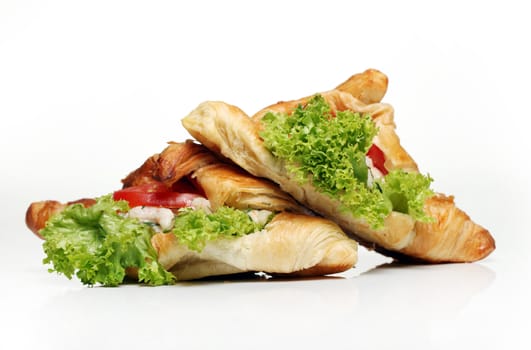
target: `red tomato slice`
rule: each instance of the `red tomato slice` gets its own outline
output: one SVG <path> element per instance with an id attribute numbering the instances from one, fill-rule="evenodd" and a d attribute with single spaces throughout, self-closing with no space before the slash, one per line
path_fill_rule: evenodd
<path id="1" fill-rule="evenodd" d="M 367 156 L 371 159 L 374 166 L 377 169 L 384 175 L 388 175 L 388 172 L 384 165 L 385 161 L 385 156 L 383 152 L 379 147 L 374 144 L 368 149 Z"/>
<path id="2" fill-rule="evenodd" d="M 143 206 L 163 207 L 172 209 L 188 207 L 194 199 L 203 196 L 193 193 L 187 193 L 173 192 L 163 185 L 161 186 L 149 184 L 150 185 L 143 185 L 130 187 L 114 192 L 113 197 L 114 200 L 124 200 L 128 202 L 130 207 Z"/>

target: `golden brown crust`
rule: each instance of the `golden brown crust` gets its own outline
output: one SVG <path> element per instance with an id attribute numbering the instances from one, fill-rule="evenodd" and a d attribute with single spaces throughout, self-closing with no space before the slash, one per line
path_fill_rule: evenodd
<path id="1" fill-rule="evenodd" d="M 61 211 L 64 209 L 65 205 L 57 201 L 49 200 L 45 201 L 31 203 L 26 212 L 25 218 L 26 226 L 35 234 L 39 237 L 43 238 L 39 233 L 40 230 L 45 227 L 45 225 L 48 220 L 52 215 Z"/>
<path id="2" fill-rule="evenodd" d="M 363 243 L 369 246 L 376 245 L 379 250 L 408 256 L 427 262 L 463 262 L 479 260 L 487 256 L 495 247 L 494 241 L 488 231 L 475 223 L 451 201 L 437 197 L 426 202 L 426 211 L 437 218 L 437 224 L 427 224 L 417 223 L 408 215 L 394 212 L 386 218 L 384 228 L 379 230 L 371 229 L 366 223 L 339 209 L 340 203 L 321 193 L 310 184 L 300 184 L 290 175 L 282 161 L 274 157 L 264 146 L 259 134 L 261 127 L 261 118 L 269 111 L 289 113 L 299 104 L 305 104 L 310 97 L 297 100 L 277 103 L 263 109 L 250 118 L 238 108 L 221 102 L 205 102 L 183 119 L 182 123 L 192 136 L 207 146 L 233 161 L 252 174 L 272 180 L 301 203 L 327 218 L 333 220 Z M 395 130 L 394 111 L 390 105 L 382 103 L 365 104 L 349 92 L 362 96 L 364 78 L 355 77 L 340 85 L 342 91 L 336 90 L 320 93 L 330 105 L 333 111 L 350 110 L 371 115 L 380 131 L 373 141 L 383 152 L 386 159 L 385 166 L 387 170 L 402 169 L 411 172 L 418 172 L 417 164 L 401 145 Z M 370 102 L 378 99 L 380 94 L 376 97 L 364 99 Z"/>
<path id="3" fill-rule="evenodd" d="M 136 186 L 156 182 L 162 183 L 169 187 L 183 177 L 191 173 L 195 170 L 206 165 L 219 162 L 219 160 L 207 149 L 203 146 L 197 144 L 190 140 L 183 143 L 170 142 L 168 146 L 160 154 L 156 154 L 147 159 L 139 168 L 132 172 L 122 180 L 124 187 Z"/>
<path id="4" fill-rule="evenodd" d="M 189 140 L 184 143 L 177 143 L 171 142 L 160 154 L 156 154 L 151 157 L 140 167 L 127 176 L 123 181 L 125 187 L 154 182 L 162 182 L 169 188 L 183 177 L 188 176 L 196 180 L 214 209 L 224 205 L 240 209 L 264 209 L 276 211 L 290 211 L 304 213 L 310 213 L 307 209 L 299 204 L 290 196 L 269 180 L 254 177 L 234 166 L 223 162 L 205 147 Z"/>
<path id="5" fill-rule="evenodd" d="M 266 167 L 277 166 L 275 158 L 258 142 L 253 141 L 259 138 L 257 124 L 249 122 L 249 117 L 240 108 L 223 102 L 215 101 L 209 101 L 200 104 L 197 108 L 192 111 L 188 117 L 183 119 L 182 122 L 185 127 L 194 138 L 209 149 L 241 166 L 244 163 L 249 166 L 243 168 L 254 175 L 266 171 Z"/>
<path id="6" fill-rule="evenodd" d="M 86 207 L 93 205 L 96 202 L 92 199 L 85 198 L 66 203 L 62 203 L 54 200 L 49 200 L 31 203 L 26 212 L 25 218 L 26 226 L 35 234 L 39 237 L 44 238 L 40 235 L 39 231 L 45 227 L 46 223 L 53 215 L 62 211 L 67 205 L 78 203 L 82 204 Z"/>
<path id="7" fill-rule="evenodd" d="M 205 166 L 196 170 L 192 175 L 197 181 L 205 193 L 210 202 L 213 209 L 217 208 L 224 205 L 240 209 L 263 209 L 273 211 L 289 211 L 303 213 L 308 213 L 307 209 L 300 205 L 290 196 L 285 192 L 280 190 L 278 186 L 267 180 L 254 177 L 237 167 L 222 163 L 217 163 Z"/>
<path id="8" fill-rule="evenodd" d="M 298 276 L 316 276 L 342 272 L 352 267 L 357 259 L 357 247 L 356 242 L 348 238 L 336 224 L 322 218 L 308 216 L 285 212 L 277 215 L 262 231 L 236 238 L 229 238 L 210 241 L 201 252 L 191 251 L 180 245 L 175 235 L 169 234 L 156 234 L 152 239 L 152 244 L 159 254 L 159 262 L 181 280 L 195 279 L 210 276 L 255 271 L 263 271 L 268 273 Z"/>
<path id="9" fill-rule="evenodd" d="M 439 194 L 427 200 L 425 204 L 426 213 L 430 216 L 435 218 L 435 222 L 429 223 L 416 222 L 415 227 L 415 237 L 413 242 L 401 251 L 403 254 L 415 256 L 419 258 L 434 262 L 442 262 L 449 261 L 453 262 L 472 261 L 480 260 L 491 253 L 495 248 L 495 241 L 487 230 L 478 224 L 474 223 L 466 213 L 456 207 L 453 197 Z"/>
<path id="10" fill-rule="evenodd" d="M 350 94 L 365 104 L 371 104 L 380 102 L 383 98 L 387 90 L 388 82 L 387 76 L 381 72 L 375 69 L 368 69 L 361 73 L 355 74 L 335 88 L 335 90 L 346 92 Z"/>

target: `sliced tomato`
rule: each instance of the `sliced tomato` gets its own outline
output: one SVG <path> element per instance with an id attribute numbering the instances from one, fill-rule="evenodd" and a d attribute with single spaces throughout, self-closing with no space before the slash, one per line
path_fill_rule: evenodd
<path id="1" fill-rule="evenodd" d="M 379 147 L 374 144 L 368 149 L 367 156 L 371 159 L 374 166 L 377 169 L 384 175 L 388 174 L 388 172 L 384 165 L 385 163 L 385 156 L 383 152 Z"/>
<path id="2" fill-rule="evenodd" d="M 194 198 L 203 197 L 195 193 L 184 193 L 171 191 L 163 184 L 157 185 L 149 184 L 147 185 L 134 186 L 113 192 L 113 200 L 124 200 L 128 202 L 130 207 L 143 206 L 163 207 L 173 209 L 186 207 L 190 206 Z"/>

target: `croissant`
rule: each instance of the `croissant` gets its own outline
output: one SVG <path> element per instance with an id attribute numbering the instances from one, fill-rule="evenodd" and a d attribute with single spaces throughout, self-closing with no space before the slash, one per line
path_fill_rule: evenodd
<path id="1" fill-rule="evenodd" d="M 170 272 L 179 280 L 189 280 L 212 276 L 248 272 L 261 272 L 294 276 L 315 276 L 341 272 L 353 267 L 357 260 L 357 243 L 346 236 L 337 224 L 320 217 L 312 216 L 310 212 L 272 182 L 254 177 L 234 166 L 223 162 L 206 148 L 191 141 L 183 143 L 170 143 L 164 151 L 149 158 L 138 168 L 122 180 L 125 188 L 153 183 L 162 184 L 170 188 L 186 176 L 195 181 L 205 194 L 213 211 L 222 206 L 245 210 L 265 210 L 279 213 L 259 231 L 235 238 L 220 238 L 208 241 L 201 251 L 189 249 L 175 234 L 158 232 L 153 235 L 150 241 L 157 254 L 157 259 L 164 269 Z M 52 216 L 62 211 L 68 205 L 53 201 L 32 202 L 26 213 L 26 225 L 38 235 Z M 133 278 L 138 278 L 138 268 L 127 268 L 126 273 Z M 96 202 L 91 199 L 76 201 L 88 207 Z"/>
<path id="2" fill-rule="evenodd" d="M 153 236 L 152 243 L 159 255 L 159 262 L 180 280 L 188 280 L 211 276 L 260 271 L 272 274 L 291 276 L 319 276 L 341 272 L 352 268 L 357 258 L 355 242 L 347 238 L 338 226 L 329 220 L 286 212 L 282 212 L 274 217 L 272 221 L 261 231 L 233 239 L 220 239 L 209 242 L 200 253 L 186 249 L 178 240 L 175 235 L 163 234 L 159 233 Z"/>
<path id="3" fill-rule="evenodd" d="M 289 170 L 285 161 L 273 155 L 266 147 L 260 133 L 264 127 L 262 119 L 268 112 L 291 114 L 296 107 L 306 105 L 312 96 L 296 100 L 277 103 L 265 108 L 250 117 L 237 107 L 220 101 L 208 101 L 201 104 L 181 121 L 183 125 L 193 137 L 210 149 L 230 159 L 253 175 L 271 180 L 301 203 L 324 217 L 334 221 L 348 233 L 364 245 L 399 259 L 410 259 L 422 262 L 470 262 L 485 258 L 495 249 L 495 242 L 489 231 L 472 221 L 468 215 L 456 206 L 452 196 L 436 193 L 424 201 L 424 212 L 434 220 L 430 222 L 421 222 L 407 214 L 394 210 L 386 216 L 382 227 L 375 228 L 362 218 L 342 209 L 340 201 L 325 194 L 309 181 L 301 184 Z M 387 90 L 387 76 L 376 70 L 368 70 L 351 77 L 335 89 L 320 93 L 330 107 L 332 114 L 347 110 L 369 116 L 379 130 L 372 141 L 381 151 L 385 159 L 384 166 L 387 171 L 399 169 L 409 173 L 419 173 L 417 164 L 401 145 L 395 130 L 394 111 L 391 105 L 379 102 Z"/>

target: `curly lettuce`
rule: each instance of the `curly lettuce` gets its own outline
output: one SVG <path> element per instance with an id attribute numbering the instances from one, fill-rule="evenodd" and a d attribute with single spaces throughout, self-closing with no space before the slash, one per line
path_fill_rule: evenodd
<path id="1" fill-rule="evenodd" d="M 111 194 L 98 198 L 93 206 L 86 208 L 81 204 L 73 204 L 51 218 L 40 232 L 44 239 L 43 248 L 46 255 L 42 263 L 53 265 L 48 271 L 62 274 L 70 279 L 75 275 L 83 284 L 92 285 L 116 286 L 124 282 L 127 268 L 136 268 L 138 272 L 138 280 L 149 285 L 163 285 L 175 283 L 175 277 L 158 263 L 156 250 L 151 244 L 151 239 L 155 232 L 152 225 L 126 215 L 130 208 L 126 201 L 114 201 Z M 165 234 L 175 234 L 181 244 L 194 251 L 200 252 L 209 241 L 221 238 L 234 238 L 262 230 L 274 213 L 266 221 L 259 223 L 254 222 L 246 211 L 221 206 L 215 213 L 208 213 L 201 209 L 184 208 L 175 217 L 172 231 Z"/>
<path id="2" fill-rule="evenodd" d="M 370 115 L 357 113 L 348 110 L 333 112 L 322 95 L 315 95 L 304 105 L 298 105 L 291 114 L 267 112 L 262 119 L 263 129 L 260 134 L 264 142 L 264 146 L 275 156 L 285 161 L 286 167 L 300 184 L 310 182 L 321 192 L 339 201 L 342 210 L 350 212 L 355 217 L 366 220 L 373 228 L 381 227 L 385 219 L 393 210 L 409 214 L 417 220 L 426 221 L 430 220 L 423 211 L 423 204 L 426 198 L 434 194 L 429 188 L 432 179 L 428 176 L 400 171 L 392 171 L 386 176 L 372 185 L 368 184 L 369 171 L 366 161 L 366 155 L 378 130 Z"/>
<path id="3" fill-rule="evenodd" d="M 114 201 L 110 194 L 99 198 L 93 206 L 86 208 L 81 204 L 73 204 L 51 218 L 40 232 L 44 239 L 43 248 L 46 255 L 43 264 L 53 264 L 49 271 L 60 273 L 71 279 L 75 274 L 83 284 L 91 285 L 100 284 L 107 286 L 116 286 L 124 282 L 126 268 L 137 268 L 139 281 L 151 285 L 161 285 L 174 283 L 174 276 L 163 268 L 157 261 L 157 254 L 150 241 L 154 231 L 147 225 L 134 218 L 127 218 L 120 214 L 128 211 L 129 207 L 126 201 Z"/>
<path id="4" fill-rule="evenodd" d="M 424 204 L 426 199 L 434 195 L 434 192 L 430 189 L 430 185 L 433 180 L 429 175 L 423 175 L 419 173 L 409 173 L 399 169 L 392 171 L 382 179 L 378 181 L 378 185 L 384 197 L 388 198 L 392 204 L 393 210 L 408 214 L 419 221 L 428 222 L 434 220 L 426 214 L 424 210 Z"/>
<path id="5" fill-rule="evenodd" d="M 203 210 L 194 210 L 190 208 L 183 209 L 175 219 L 173 232 L 178 238 L 180 243 L 185 245 L 190 249 L 198 252 L 202 251 L 208 241 L 215 240 L 221 238 L 233 238 L 242 236 L 262 230 L 266 223 L 257 223 L 252 220 L 248 214 L 244 211 L 224 206 L 212 213 L 207 213 Z"/>

